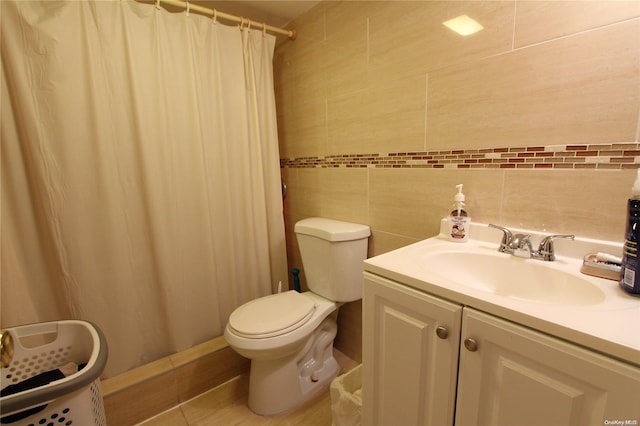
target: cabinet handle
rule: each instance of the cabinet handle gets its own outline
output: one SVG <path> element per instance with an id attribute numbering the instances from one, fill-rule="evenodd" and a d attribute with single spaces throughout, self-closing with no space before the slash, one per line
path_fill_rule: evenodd
<path id="1" fill-rule="evenodd" d="M 443 339 L 447 339 L 449 334 L 448 329 L 442 326 L 438 326 L 436 329 L 436 333 L 439 338 Z"/>
<path id="2" fill-rule="evenodd" d="M 472 338 L 468 338 L 464 340 L 464 344 L 465 348 L 471 352 L 476 352 L 478 349 L 478 344 L 476 340 Z"/>

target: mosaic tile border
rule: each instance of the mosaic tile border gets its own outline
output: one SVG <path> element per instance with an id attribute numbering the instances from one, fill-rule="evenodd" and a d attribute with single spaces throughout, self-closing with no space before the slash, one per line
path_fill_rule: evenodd
<path id="1" fill-rule="evenodd" d="M 541 169 L 603 169 L 616 170 L 640 168 L 640 143 L 632 142 L 623 143 L 572 145 L 559 145 L 501 148 L 471 149 L 383 153 L 335 155 L 327 156 L 323 158 L 315 157 L 284 158 L 280 160 L 281 168 L 466 168 Z"/>

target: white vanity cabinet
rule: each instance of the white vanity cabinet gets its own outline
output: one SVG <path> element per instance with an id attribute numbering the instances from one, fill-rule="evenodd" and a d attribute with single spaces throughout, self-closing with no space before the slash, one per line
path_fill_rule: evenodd
<path id="1" fill-rule="evenodd" d="M 548 425 L 571 426 L 614 424 L 640 425 L 640 368 L 608 357 L 562 340 L 459 304 L 454 303 L 373 274 L 365 273 L 363 300 L 363 425 L 454 425 L 458 426 L 501 425 Z"/>
<path id="2" fill-rule="evenodd" d="M 472 309 L 464 307 L 461 340 L 456 417 L 455 426 L 498 425 L 527 425 L 598 426 L 610 424 L 640 425 L 640 369 L 550 336 Z"/>
<path id="3" fill-rule="evenodd" d="M 367 426 L 382 425 L 428 425 L 439 426 L 452 424 L 455 408 L 456 384 L 462 312 L 462 306 L 454 304 L 380 277 L 365 278 L 363 293 L 363 363 L 362 378 L 364 399 L 362 417 L 362 424 Z"/>

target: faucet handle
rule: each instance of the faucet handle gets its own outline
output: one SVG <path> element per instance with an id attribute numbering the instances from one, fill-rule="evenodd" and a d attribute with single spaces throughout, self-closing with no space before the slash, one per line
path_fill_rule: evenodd
<path id="1" fill-rule="evenodd" d="M 553 240 L 562 238 L 563 239 L 569 239 L 574 240 L 576 235 L 549 235 L 541 240 L 538 250 L 538 254 L 543 260 L 548 261 L 555 261 L 555 254 Z"/>
<path id="2" fill-rule="evenodd" d="M 488 226 L 503 231 L 503 237 L 500 245 L 498 249 L 499 252 L 508 253 L 513 253 L 512 244 L 513 236 L 512 232 L 508 229 L 504 227 L 497 225 L 493 224 L 489 224 Z"/>

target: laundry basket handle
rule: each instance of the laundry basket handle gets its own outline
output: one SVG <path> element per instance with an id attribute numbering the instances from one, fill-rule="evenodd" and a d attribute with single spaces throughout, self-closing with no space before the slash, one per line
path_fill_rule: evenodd
<path id="1" fill-rule="evenodd" d="M 18 327 L 13 328 L 12 332 L 16 338 L 20 338 L 38 335 L 56 333 L 58 332 L 58 322 L 48 322 L 44 323 L 40 323 L 30 324 Z"/>
<path id="2" fill-rule="evenodd" d="M 59 322 L 47 322 L 45 323 L 37 323 L 24 325 L 10 329 L 12 336 L 13 345 L 24 350 L 25 344 L 24 339 L 34 336 L 41 336 L 54 334 L 57 336 L 59 329 Z M 38 345 L 30 345 L 28 349 L 34 350 L 40 347 L 48 345 L 48 341 Z"/>

